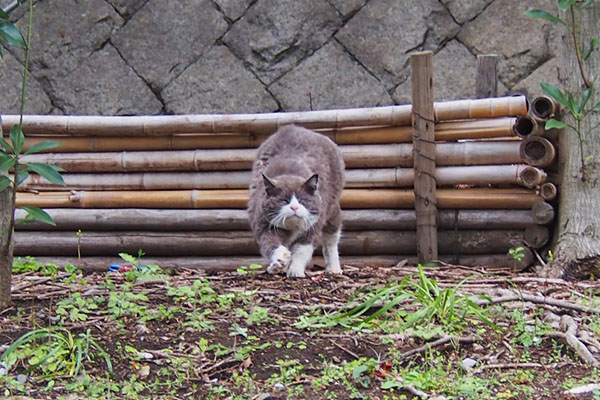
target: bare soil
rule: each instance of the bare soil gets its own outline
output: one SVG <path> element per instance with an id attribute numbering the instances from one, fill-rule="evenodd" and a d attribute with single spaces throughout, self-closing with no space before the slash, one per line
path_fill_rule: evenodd
<path id="1" fill-rule="evenodd" d="M 563 332 L 560 326 L 552 325 L 550 316 L 570 316 L 580 330 L 596 335 L 600 327 L 600 316 L 592 310 L 585 313 L 561 306 L 514 300 L 485 307 L 498 330 L 473 317 L 459 317 L 452 327 L 434 318 L 427 324 L 399 330 L 402 321 L 416 304 L 401 303 L 368 325 L 351 328 L 338 325 L 323 327 L 317 326 L 350 302 L 360 302 L 356 295 L 418 273 L 416 267 L 400 265 L 394 268 L 346 268 L 345 276 L 331 276 L 316 269 L 309 278 L 293 280 L 253 271 L 211 273 L 183 268 L 164 276 L 133 277 L 121 272 L 85 273 L 74 278 L 62 270 L 49 276 L 34 271 L 13 276 L 13 306 L 0 314 L 0 354 L 22 334 L 41 327 L 61 326 L 76 334 L 88 332 L 109 355 L 115 372 L 110 377 L 105 361 L 92 350 L 84 363 L 86 382 L 80 377 L 44 377 L 40 370 L 27 371 L 28 364 L 18 363 L 6 372 L 0 395 L 36 398 L 115 398 L 284 399 L 409 399 L 427 396 L 438 399 L 600 399 L 600 391 L 569 395 L 566 389 L 600 381 L 600 371 L 586 363 L 564 340 L 547 332 Z M 483 294 L 496 298 L 510 292 L 536 295 L 568 303 L 594 307 L 600 285 L 595 282 L 571 282 L 541 279 L 526 273 L 517 274 L 454 266 L 426 268 L 427 276 L 443 288 L 455 288 L 466 276 L 459 293 Z M 85 312 L 85 306 L 74 307 L 86 315 L 74 320 L 57 313 L 61 300 L 72 298 L 76 292 L 87 302 L 95 300 L 99 308 Z M 116 310 L 109 307 L 109 292 L 143 294 L 146 298 L 131 301 L 137 308 Z M 195 295 L 174 294 L 173 288 L 193 287 Z M 5 379 L 19 378 L 26 383 L 19 389 Z M 600 349 L 584 342 L 595 358 Z M 375 304 L 364 316 L 379 310 L 384 304 Z"/>

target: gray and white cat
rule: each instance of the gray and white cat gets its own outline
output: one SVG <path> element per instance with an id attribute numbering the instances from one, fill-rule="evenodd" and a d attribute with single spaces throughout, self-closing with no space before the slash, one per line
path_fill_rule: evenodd
<path id="1" fill-rule="evenodd" d="M 334 273 L 342 273 L 338 252 L 338 247 L 341 231 L 341 212 L 339 203 L 344 183 L 344 164 L 341 152 L 335 143 L 325 136 L 301 127 L 290 125 L 281 128 L 259 146 L 257 157 L 253 165 L 248 208 L 250 226 L 259 245 L 261 254 L 269 260 L 270 264 L 266 271 L 273 273 L 287 269 L 287 277 L 304 277 L 307 264 L 311 261 L 315 245 L 322 244 L 327 271 Z"/>

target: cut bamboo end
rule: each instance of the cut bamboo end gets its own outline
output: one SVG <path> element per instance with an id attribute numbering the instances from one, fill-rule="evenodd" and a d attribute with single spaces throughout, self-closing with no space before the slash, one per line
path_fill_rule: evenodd
<path id="1" fill-rule="evenodd" d="M 527 138 L 531 136 L 541 136 L 544 132 L 544 125 L 537 122 L 536 119 L 528 115 L 524 115 L 517 118 L 515 123 L 513 127 L 514 133 L 518 136 L 522 138 Z"/>
<path id="2" fill-rule="evenodd" d="M 538 136 L 530 136 L 521 143 L 519 151 L 523 161 L 532 166 L 542 168 L 548 167 L 555 161 L 556 151 L 552 143 L 548 139 Z"/>
<path id="3" fill-rule="evenodd" d="M 547 96 L 538 96 L 533 99 L 531 103 L 530 113 L 534 116 L 533 117 L 541 121 L 547 120 L 558 113 L 558 106 L 556 102 L 551 98 Z"/>
<path id="4" fill-rule="evenodd" d="M 536 203 L 532 206 L 532 211 L 534 216 L 537 223 L 543 225 L 551 223 L 554 219 L 555 215 L 554 207 L 550 204 L 545 201 L 541 201 Z"/>
<path id="5" fill-rule="evenodd" d="M 530 166 L 525 166 L 527 167 L 520 168 L 518 174 L 519 174 L 518 179 L 519 183 L 528 188 L 534 188 L 540 185 L 546 181 L 547 175 L 543 170 Z"/>
<path id="6" fill-rule="evenodd" d="M 557 187 L 552 183 L 548 182 L 541 185 L 539 190 L 542 198 L 547 201 L 551 201 L 555 199 L 557 195 Z"/>

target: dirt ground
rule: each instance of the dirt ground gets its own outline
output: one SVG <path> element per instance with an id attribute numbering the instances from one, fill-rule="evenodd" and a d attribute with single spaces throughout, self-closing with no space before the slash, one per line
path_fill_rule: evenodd
<path id="1" fill-rule="evenodd" d="M 316 268 L 309 278 L 293 280 L 263 273 L 256 265 L 229 272 L 209 273 L 197 270 L 164 271 L 146 266 L 125 271 L 91 273 L 42 265 L 29 259 L 20 261 L 13 277 L 13 306 L 0 314 L 0 394 L 10 398 L 64 398 L 287 399 L 600 399 L 600 390 L 584 391 L 600 381 L 598 362 L 600 324 L 599 283 L 540 279 L 528 273 L 515 274 L 449 265 L 420 269 L 401 264 L 393 268 L 346 267 L 344 276 L 331 276 Z M 19 343 L 15 340 L 31 332 L 39 335 Z M 583 394 L 571 394 L 566 391 L 583 387 Z"/>

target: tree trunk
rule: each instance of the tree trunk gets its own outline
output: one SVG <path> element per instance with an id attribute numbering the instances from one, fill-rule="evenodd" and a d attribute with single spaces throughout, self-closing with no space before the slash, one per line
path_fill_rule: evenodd
<path id="1" fill-rule="evenodd" d="M 12 254 L 12 236 L 10 226 L 12 206 L 11 203 L 12 199 L 10 188 L 0 192 L 0 312 L 8 307 L 10 303 L 11 291 Z"/>
<path id="2" fill-rule="evenodd" d="M 600 115 L 597 111 L 589 114 L 583 119 L 582 129 L 584 141 L 583 145 L 584 157 L 593 156 L 586 160 L 586 171 L 587 179 L 583 180 L 580 148 L 576 133 L 567 128 L 561 133 L 559 145 L 559 207 L 555 251 L 555 261 L 548 270 L 548 275 L 581 278 L 600 275 L 600 158 L 600 143 L 598 139 L 597 128 L 600 122 Z M 562 59 L 559 74 L 566 88 L 575 93 L 581 93 L 584 89 L 571 36 L 566 33 L 562 37 L 562 44 L 560 56 Z M 577 27 L 580 33 L 580 46 L 588 49 L 591 38 L 599 35 L 600 4 L 594 4 L 575 17 L 575 21 L 580 21 Z M 597 77 L 600 64 L 600 56 L 597 49 L 585 63 L 587 73 L 593 82 Z M 593 95 L 588 104 L 588 109 L 600 101 L 598 93 L 600 82 L 596 82 Z M 574 124 L 573 118 L 563 109 L 563 121 Z M 568 22 L 571 16 L 566 14 L 561 17 Z"/>

